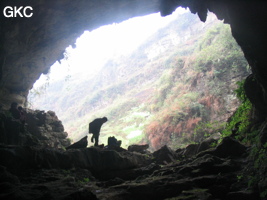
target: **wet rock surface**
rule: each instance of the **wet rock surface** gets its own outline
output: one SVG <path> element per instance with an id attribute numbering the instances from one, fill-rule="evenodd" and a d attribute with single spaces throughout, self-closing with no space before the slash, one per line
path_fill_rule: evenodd
<path id="1" fill-rule="evenodd" d="M 64 150 L 4 145 L 0 146 L 0 168 L 1 184 L 3 191 L 0 196 L 1 199 L 117 199 L 202 199 L 260 199 L 257 190 L 248 189 L 247 180 L 238 178 L 243 172 L 244 168 L 248 163 L 248 148 L 231 138 L 227 137 L 217 147 L 203 151 L 195 155 L 181 159 L 181 155 L 184 150 L 178 153 L 165 146 L 156 152 L 152 153 L 148 153 L 131 152 L 126 150 L 118 152 L 114 150 L 92 147 L 88 148 Z"/>

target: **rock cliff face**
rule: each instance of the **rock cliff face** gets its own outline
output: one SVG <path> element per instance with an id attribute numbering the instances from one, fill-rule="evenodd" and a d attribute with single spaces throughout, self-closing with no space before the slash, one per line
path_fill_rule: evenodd
<path id="1" fill-rule="evenodd" d="M 266 4 L 264 1 L 235 1 L 221 0 L 217 1 L 205 0 L 190 0 L 186 1 L 174 0 L 138 0 L 130 1 L 120 0 L 105 1 L 81 0 L 77 2 L 69 0 L 60 1 L 44 0 L 36 1 L 32 0 L 24 1 L 17 1 L 3 0 L 0 4 L 1 12 L 7 6 L 32 6 L 34 15 L 30 18 L 21 17 L 11 18 L 7 18 L 1 15 L 0 28 L 1 45 L 0 50 L 0 101 L 5 107 L 9 106 L 11 101 L 16 101 L 21 104 L 25 103 L 26 97 L 30 88 L 42 73 L 47 73 L 50 67 L 54 62 L 62 57 L 62 53 L 67 46 L 74 43 L 76 38 L 85 30 L 91 30 L 103 25 L 128 19 L 128 18 L 160 11 L 162 15 L 170 14 L 177 6 L 189 7 L 192 13 L 197 13 L 202 21 L 206 21 L 206 14 L 208 10 L 215 13 L 218 17 L 231 25 L 233 35 L 243 50 L 257 80 L 263 88 L 263 94 L 267 87 L 267 80 L 265 79 L 267 72 L 265 67 L 266 61 L 266 54 L 265 47 L 267 43 L 266 34 L 266 26 L 267 13 L 265 12 Z"/>

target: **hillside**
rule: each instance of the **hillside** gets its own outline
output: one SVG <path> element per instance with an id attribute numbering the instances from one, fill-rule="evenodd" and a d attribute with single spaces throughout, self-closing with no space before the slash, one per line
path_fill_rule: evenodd
<path id="1" fill-rule="evenodd" d="M 107 144 L 107 137 L 112 135 L 121 140 L 124 147 L 134 143 L 149 143 L 151 150 L 155 150 L 166 144 L 176 149 L 191 142 L 198 142 L 214 130 L 220 131 L 227 120 L 233 113 L 239 104 L 234 92 L 237 87 L 236 82 L 241 80 L 248 75 L 248 65 L 240 49 L 231 35 L 229 26 L 217 20 L 215 16 L 210 14 L 208 20 L 205 24 L 199 21 L 198 17 L 189 13 L 185 13 L 167 27 L 159 31 L 129 56 L 124 56 L 114 59 L 110 59 L 94 77 L 89 77 L 86 73 L 73 75 L 67 82 L 63 81 L 52 83 L 46 89 L 45 96 L 31 96 L 33 107 L 49 110 L 54 110 L 62 121 L 66 130 L 73 141 L 77 141 L 87 133 L 89 122 L 98 117 L 107 116 L 109 120 L 103 127 L 100 137 L 100 142 Z"/>

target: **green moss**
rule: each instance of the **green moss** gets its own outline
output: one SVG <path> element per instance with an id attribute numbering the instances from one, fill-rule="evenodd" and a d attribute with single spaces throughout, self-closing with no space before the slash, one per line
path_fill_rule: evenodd
<path id="1" fill-rule="evenodd" d="M 234 129 L 236 132 L 236 139 L 243 140 L 244 143 L 250 142 L 254 139 L 255 133 L 255 132 L 248 133 L 248 128 L 250 124 L 250 114 L 252 109 L 252 105 L 248 98 L 246 97 L 245 92 L 243 87 L 244 85 L 244 81 L 240 81 L 242 82 L 237 82 L 237 83 L 239 87 L 234 91 L 241 102 L 241 104 L 240 105 L 234 114 L 231 118 L 230 122 L 227 124 L 225 129 L 223 130 L 222 135 L 223 137 L 230 136 L 233 132 Z"/>

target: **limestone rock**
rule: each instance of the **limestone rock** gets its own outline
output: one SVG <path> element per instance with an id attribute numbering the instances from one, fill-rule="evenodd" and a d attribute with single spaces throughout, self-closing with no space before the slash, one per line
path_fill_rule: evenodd
<path id="1" fill-rule="evenodd" d="M 131 145 L 128 147 L 128 151 L 134 152 L 145 153 L 146 153 L 146 151 L 149 147 L 149 145 L 147 144 L 143 145 Z"/>
<path id="2" fill-rule="evenodd" d="M 217 143 L 217 142 L 220 138 L 221 134 L 220 133 L 216 133 L 212 135 L 201 142 L 198 147 L 197 152 L 198 153 L 206 150 L 211 148 L 211 146 L 214 142 Z"/>
<path id="3" fill-rule="evenodd" d="M 152 154 L 155 158 L 156 162 L 159 164 L 165 164 L 175 161 L 176 157 L 176 153 L 171 149 L 167 146 L 166 145 L 164 146 L 160 149 L 156 151 Z"/>
<path id="4" fill-rule="evenodd" d="M 221 157 L 214 155 L 216 150 L 207 150 L 197 155 L 197 157 L 186 158 L 182 161 L 178 161 L 168 162 L 168 165 L 160 165 L 152 162 L 161 159 L 163 164 L 173 152 L 166 146 L 159 150 L 152 155 L 126 151 L 122 152 L 94 147 L 82 149 L 71 149 L 67 151 L 60 151 L 56 149 L 16 146 L 12 146 L 0 145 L 0 175 L 5 178 L 0 181 L 2 188 L 1 199 L 21 199 L 18 197 L 30 195 L 30 199 L 107 199 L 115 200 L 116 199 L 200 199 L 204 200 L 217 199 L 259 199 L 259 194 L 258 190 L 249 191 L 244 187 L 247 187 L 247 179 L 242 179 L 238 180 L 237 176 L 243 173 L 244 165 L 244 160 L 247 160 L 246 154 L 242 154 L 244 157 L 227 156 L 219 154 Z M 227 138 L 223 145 L 230 144 L 239 145 Z M 10 174 L 11 170 L 16 175 Z"/>
<path id="5" fill-rule="evenodd" d="M 88 136 L 83 137 L 81 140 L 77 141 L 79 142 L 74 143 L 66 148 L 67 149 L 75 149 L 86 148 L 88 144 L 88 139 L 87 141 Z"/>
<path id="6" fill-rule="evenodd" d="M 240 157 L 244 154 L 246 153 L 247 147 L 246 147 L 240 143 L 236 140 L 230 137 L 227 137 L 222 140 L 221 144 L 218 145 L 215 150 L 214 153 L 216 156 L 225 158 L 228 157 Z"/>
<path id="7" fill-rule="evenodd" d="M 0 165 L 4 166 L 10 169 L 18 170 L 23 169 L 30 169 L 41 168 L 56 169 L 60 168 L 65 169 L 71 169 L 72 167 L 84 169 L 91 169 L 95 174 L 99 173 L 103 171 L 119 170 L 128 169 L 147 164 L 147 158 L 140 154 L 136 154 L 128 152 L 117 152 L 112 150 L 108 150 L 95 147 L 88 148 L 82 149 L 71 149 L 67 151 L 60 151 L 55 149 L 41 148 L 37 147 L 15 146 L 6 146 L 2 145 L 0 148 Z"/>
<path id="8" fill-rule="evenodd" d="M 197 152 L 199 147 L 199 144 L 191 144 L 189 145 L 188 145 L 182 153 L 183 156 L 187 157 L 191 157 L 195 155 L 196 155 Z"/>
<path id="9" fill-rule="evenodd" d="M 64 131 L 64 127 L 61 122 L 53 111 L 43 112 L 45 111 L 27 109 L 26 115 L 27 129 L 29 133 L 36 137 L 39 141 L 40 140 L 43 146 L 55 148 L 63 148 L 70 145 L 70 141 L 67 138 L 68 134 Z"/>

